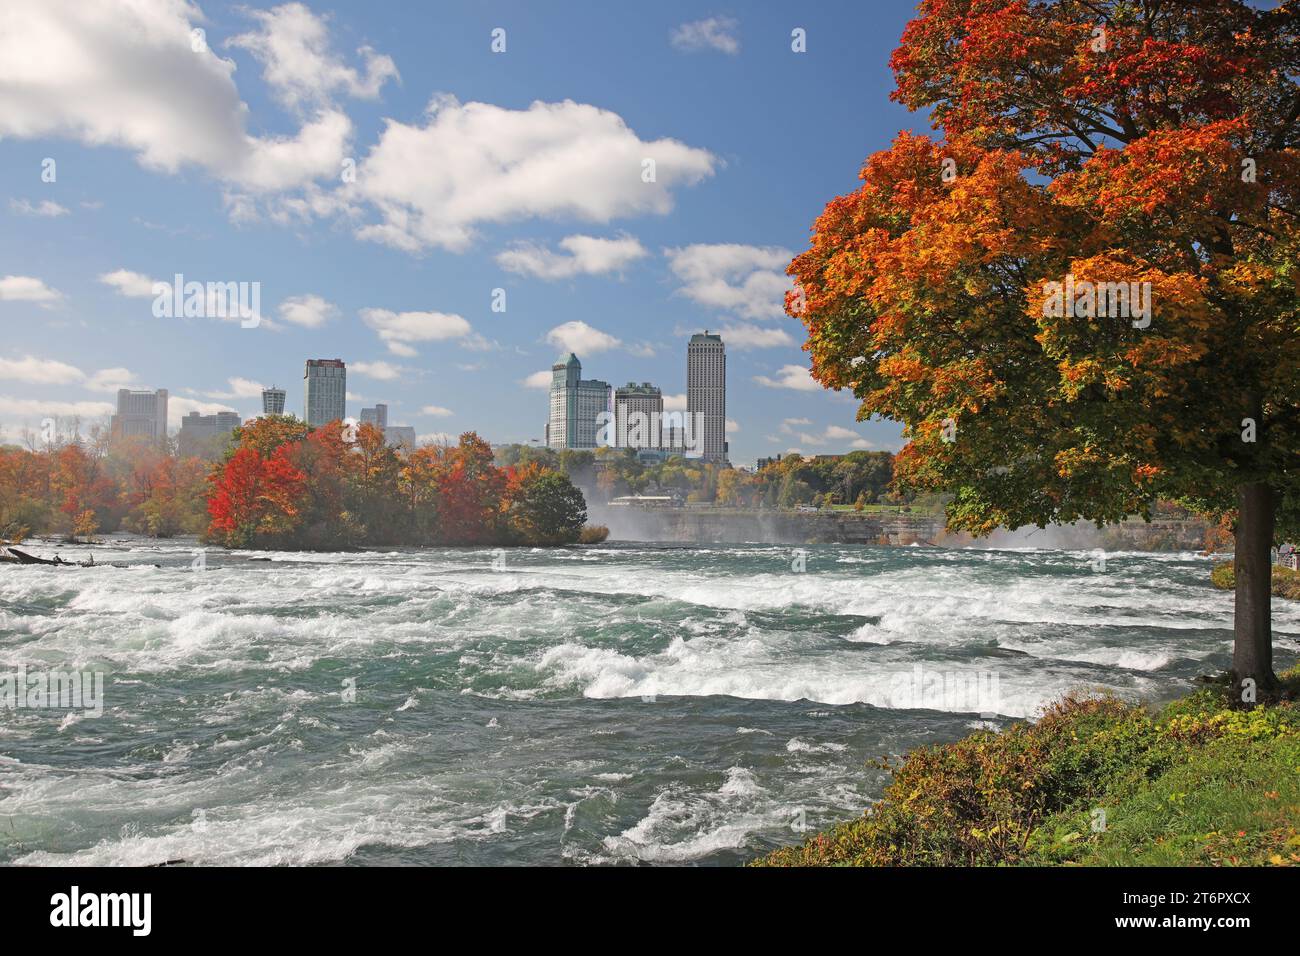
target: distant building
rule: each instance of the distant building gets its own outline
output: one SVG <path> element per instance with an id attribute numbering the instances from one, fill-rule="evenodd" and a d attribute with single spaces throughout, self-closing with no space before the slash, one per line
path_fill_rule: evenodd
<path id="1" fill-rule="evenodd" d="M 223 411 L 210 415 L 202 415 L 197 412 L 191 412 L 182 418 L 177 441 L 178 452 L 183 456 L 216 457 L 222 444 L 217 440 L 229 434 L 242 423 L 238 413 Z"/>
<path id="2" fill-rule="evenodd" d="M 627 386 L 617 388 L 614 393 L 615 445 L 620 448 L 657 449 L 663 445 L 660 436 L 663 408 L 662 390 L 648 383 L 628 383 Z"/>
<path id="3" fill-rule="evenodd" d="M 341 359 L 313 359 L 306 362 L 304 377 L 304 416 L 308 425 L 317 426 L 346 418 L 346 365 Z"/>
<path id="4" fill-rule="evenodd" d="M 387 427 L 387 405 L 382 403 L 378 403 L 373 408 L 362 408 L 360 414 L 360 423 L 364 424 L 367 423 L 375 425 L 382 430 Z"/>
<path id="5" fill-rule="evenodd" d="M 761 471 L 767 466 L 781 462 L 783 456 L 778 454 L 773 457 L 758 458 L 756 464 L 756 471 Z"/>
<path id="6" fill-rule="evenodd" d="M 600 413 L 609 411 L 610 387 L 605 381 L 581 379 L 581 362 L 570 352 L 567 357 L 561 357 L 552 367 L 549 420 L 546 429 L 546 445 L 558 449 L 594 449 L 602 426 L 599 420 Z"/>
<path id="7" fill-rule="evenodd" d="M 142 390 L 119 389 L 117 393 L 117 411 L 110 418 L 110 432 L 115 437 L 134 437 L 141 436 L 156 440 L 164 439 L 167 434 L 168 408 L 168 392 L 165 388 L 154 391 Z"/>
<path id="8" fill-rule="evenodd" d="M 726 368 L 725 347 L 720 335 L 706 332 L 693 335 L 688 344 L 687 367 L 687 411 L 692 428 L 702 428 L 701 457 L 708 462 L 726 462 L 729 446 L 726 440 Z M 692 436 L 697 443 L 701 436 Z"/>
<path id="9" fill-rule="evenodd" d="M 385 443 L 390 446 L 404 448 L 408 451 L 414 450 L 417 438 L 415 428 L 411 426 L 394 425 L 384 427 Z"/>
<path id="10" fill-rule="evenodd" d="M 273 386 L 262 390 L 262 407 L 264 415 L 283 415 L 286 401 L 286 390 Z"/>

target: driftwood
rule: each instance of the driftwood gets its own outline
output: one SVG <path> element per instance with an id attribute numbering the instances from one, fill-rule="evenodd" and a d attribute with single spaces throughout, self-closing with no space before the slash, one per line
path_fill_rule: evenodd
<path id="1" fill-rule="evenodd" d="M 0 550 L 0 561 L 11 563 L 44 565 L 66 567 L 81 567 L 85 568 L 97 566 L 92 553 L 87 561 L 79 562 L 64 561 L 58 554 L 53 559 L 43 558 L 30 554 L 12 546 L 6 546 Z M 133 565 L 122 562 L 111 562 L 110 566 L 118 568 L 129 568 Z M 153 567 L 160 567 L 155 563 Z"/>

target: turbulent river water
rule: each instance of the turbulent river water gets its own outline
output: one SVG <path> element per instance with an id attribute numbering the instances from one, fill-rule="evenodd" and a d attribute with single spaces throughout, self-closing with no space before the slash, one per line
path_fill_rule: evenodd
<path id="1" fill-rule="evenodd" d="M 1180 694 L 1230 660 L 1231 596 L 1209 587 L 1209 560 L 1195 555 L 968 549 L 611 544 L 574 549 L 448 549 L 326 554 L 206 552 L 198 569 L 193 544 L 113 538 L 101 546 L 61 549 L 72 560 L 94 552 L 97 568 L 0 567 L 0 678 L 59 670 L 104 674 L 102 712 L 22 705 L 0 709 L 0 864 L 476 864 L 735 863 L 864 810 L 885 780 L 868 762 L 1028 716 L 1067 691 L 1101 689 L 1153 702 Z M 1274 615 L 1279 667 L 1296 660 L 1300 605 L 1278 600 Z"/>

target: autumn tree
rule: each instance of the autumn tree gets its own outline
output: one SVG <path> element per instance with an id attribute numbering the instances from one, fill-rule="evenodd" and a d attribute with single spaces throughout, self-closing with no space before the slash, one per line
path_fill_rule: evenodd
<path id="1" fill-rule="evenodd" d="M 971 532 L 1087 519 L 1099 524 L 1149 512 L 1156 498 L 1182 500 L 1234 522 L 1236 582 L 1234 677 L 1241 687 L 1274 688 L 1270 624 L 1270 547 L 1278 537 L 1300 532 L 1292 475 L 1300 446 L 1300 337 L 1297 333 L 1298 191 L 1300 187 L 1300 7 L 1289 0 L 1267 10 L 1236 0 L 923 0 L 892 59 L 898 102 L 928 112 L 940 138 L 904 133 L 865 163 L 859 190 L 831 201 L 815 224 L 810 248 L 790 265 L 798 286 L 786 308 L 805 322 L 814 378 L 829 388 L 851 388 L 860 402 L 859 419 L 879 415 L 903 422 L 909 443 L 898 458 L 898 478 L 911 487 L 953 491 L 948 524 Z"/>

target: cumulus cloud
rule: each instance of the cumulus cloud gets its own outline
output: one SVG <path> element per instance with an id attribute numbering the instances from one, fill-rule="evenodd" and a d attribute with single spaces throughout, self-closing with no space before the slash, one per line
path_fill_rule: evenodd
<path id="1" fill-rule="evenodd" d="M 784 295 L 792 286 L 791 280 L 782 273 L 793 257 L 789 249 L 727 243 L 723 244 L 693 244 L 685 247 L 665 249 L 671 270 L 683 284 L 679 293 L 702 305 L 733 312 L 746 319 L 769 319 L 784 316 Z"/>
<path id="2" fill-rule="evenodd" d="M 675 49 L 685 52 L 696 52 L 712 50 L 735 56 L 740 52 L 740 42 L 736 34 L 739 24 L 734 18 L 719 16 L 681 24 L 670 33 L 670 42 Z"/>
<path id="3" fill-rule="evenodd" d="M 768 387 L 813 392 L 822 390 L 822 386 L 812 378 L 809 368 L 799 365 L 783 365 L 773 377 L 761 375 L 753 377 L 755 382 Z"/>
<path id="4" fill-rule="evenodd" d="M 287 298 L 278 305 L 278 315 L 283 321 L 306 328 L 317 328 L 339 314 L 336 306 L 317 294 L 306 294 Z"/>
<path id="5" fill-rule="evenodd" d="M 9 204 L 11 211 L 16 214 L 29 216 L 51 218 L 67 215 L 70 211 L 65 207 L 51 200 L 46 200 L 33 204 L 25 199 L 11 199 Z"/>
<path id="6" fill-rule="evenodd" d="M 394 380 L 400 377 L 403 371 L 401 367 L 382 360 L 371 362 L 360 361 L 351 363 L 350 368 L 357 373 L 372 378 L 380 380 Z"/>
<path id="7" fill-rule="evenodd" d="M 388 79 L 398 79 L 397 67 L 389 56 L 379 54 L 366 45 L 356 51 L 365 63 L 364 73 L 347 65 L 331 48 L 326 18 L 317 15 L 301 3 L 293 2 L 265 11 L 253 10 L 248 13 L 258 23 L 258 29 L 238 35 L 226 41 L 226 46 L 245 49 L 263 66 L 263 78 L 283 104 L 292 109 L 324 102 L 337 93 L 365 99 L 375 99 Z"/>
<path id="8" fill-rule="evenodd" d="M 74 366 L 54 360 L 41 359 L 28 355 L 22 358 L 10 358 L 0 357 L 0 380 L 13 380 L 31 384 L 54 385 L 63 385 L 80 383 L 84 378 L 82 371 Z"/>
<path id="9" fill-rule="evenodd" d="M 758 326 L 748 323 L 741 323 L 736 325 L 726 326 L 719 330 L 728 347 L 733 347 L 741 350 L 782 346 L 795 346 L 795 341 L 783 328 Z"/>
<path id="10" fill-rule="evenodd" d="M 241 377 L 232 377 L 227 379 L 229 389 L 225 391 L 213 391 L 205 393 L 207 398 L 228 400 L 248 398 L 260 398 L 264 387 L 261 383 Z"/>
<path id="11" fill-rule="evenodd" d="M 573 320 L 552 328 L 546 335 L 546 341 L 562 352 L 573 352 L 580 356 L 595 354 L 622 346 L 622 341 L 614 336 L 595 328 L 580 320 Z"/>
<path id="12" fill-rule="evenodd" d="M 520 381 L 520 384 L 527 388 L 549 390 L 552 382 L 552 370 L 540 370 L 529 375 Z"/>
<path id="13" fill-rule="evenodd" d="M 0 279 L 0 301 L 28 301 L 47 305 L 63 298 L 62 293 L 48 286 L 38 278 L 25 276 L 7 275 Z"/>
<path id="14" fill-rule="evenodd" d="M 535 102 L 525 110 L 514 110 L 479 102 L 461 103 L 451 96 L 436 96 L 429 105 L 423 126 L 391 120 L 358 169 L 355 195 L 375 205 L 381 220 L 360 227 L 358 236 L 414 253 L 433 246 L 461 252 L 472 242 L 477 224 L 540 217 L 606 222 L 619 217 L 668 213 L 673 207 L 672 189 L 692 185 L 713 174 L 720 161 L 711 153 L 667 138 L 644 142 L 617 113 L 568 100 L 558 103 Z M 644 160 L 654 160 L 654 181 L 643 179 Z"/>
<path id="15" fill-rule="evenodd" d="M 529 275 L 548 280 L 571 278 L 580 275 L 596 275 L 613 272 L 621 272 L 626 266 L 648 254 L 639 241 L 630 235 L 612 239 L 580 235 L 570 235 L 559 242 L 562 252 L 556 252 L 540 244 L 524 242 L 518 243 L 496 256 L 497 264 L 508 271 Z"/>
<path id="16" fill-rule="evenodd" d="M 469 322 L 459 315 L 429 311 L 394 312 L 386 309 L 368 308 L 359 311 L 363 321 L 378 333 L 380 338 L 393 354 L 408 357 L 418 354 L 413 343 L 463 338 L 469 336 L 472 331 Z"/>
<path id="17" fill-rule="evenodd" d="M 91 418 L 112 414 L 115 410 L 113 403 L 98 401 L 69 401 L 56 399 L 34 398 L 16 398 L 0 394 L 0 416 L 11 418 L 25 418 L 31 416 L 59 416 Z"/>
<path id="18" fill-rule="evenodd" d="M 688 407 L 688 397 L 684 392 L 677 394 L 663 394 L 663 406 L 665 411 L 686 411 Z"/>
<path id="19" fill-rule="evenodd" d="M 133 151 L 142 167 L 171 174 L 185 167 L 199 167 L 223 182 L 254 191 L 294 188 L 321 177 L 337 175 L 353 129 L 350 120 L 338 109 L 321 107 L 291 135 L 258 137 L 247 132 L 248 111 L 234 83 L 235 63 L 216 55 L 198 33 L 203 13 L 186 0 L 7 0 L 0 8 L 0 136 L 28 139 L 71 138 L 89 145 L 110 145 Z"/>
<path id="20" fill-rule="evenodd" d="M 454 414 L 450 409 L 441 406 L 427 405 L 422 407 L 420 414 L 436 417 L 448 417 Z"/>
<path id="21" fill-rule="evenodd" d="M 143 274 L 124 269 L 119 269 L 112 272 L 101 274 L 98 278 L 100 282 L 113 288 L 121 295 L 131 297 L 143 297 L 154 298 L 153 290 L 154 280 Z"/>

